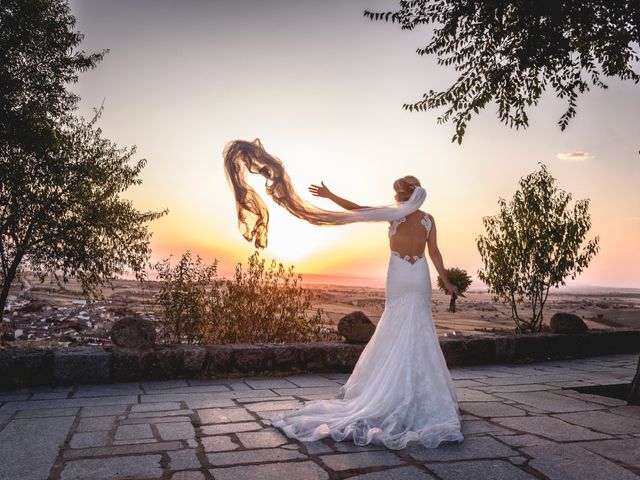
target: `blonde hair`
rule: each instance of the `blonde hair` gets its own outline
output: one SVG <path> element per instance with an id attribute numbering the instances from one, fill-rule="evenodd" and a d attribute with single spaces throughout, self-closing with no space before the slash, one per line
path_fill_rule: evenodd
<path id="1" fill-rule="evenodd" d="M 421 186 L 420 181 L 416 177 L 411 175 L 408 175 L 403 177 L 396 180 L 393 185 L 394 190 L 398 193 L 404 193 L 407 198 L 411 195 L 414 189 Z"/>

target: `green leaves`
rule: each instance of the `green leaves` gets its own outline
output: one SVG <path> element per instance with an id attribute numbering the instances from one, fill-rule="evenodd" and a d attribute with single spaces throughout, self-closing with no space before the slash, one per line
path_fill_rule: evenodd
<path id="1" fill-rule="evenodd" d="M 144 278 L 150 254 L 150 235 L 146 224 L 168 212 L 139 211 L 120 195 L 131 186 L 142 183 L 139 177 L 145 163 L 144 159 L 132 162 L 136 148 L 121 148 L 103 136 L 96 124 L 101 114 L 101 108 L 90 121 L 73 115 L 79 98 L 66 88 L 77 80 L 79 72 L 93 68 L 107 51 L 88 55 L 78 49 L 82 36 L 75 28 L 75 21 L 66 0 L 4 0 L 0 4 L 0 180 L 0 312 L 4 309 L 9 287 L 21 265 L 26 265 L 43 279 L 49 273 L 64 282 L 71 276 L 77 277 L 87 298 L 91 300 L 101 296 L 100 286 L 130 269 L 138 279 Z"/>
<path id="2" fill-rule="evenodd" d="M 586 236 L 591 226 L 588 210 L 589 200 L 577 201 L 572 209 L 568 206 L 572 195 L 557 188 L 554 179 L 547 170 L 545 165 L 541 163 L 541 169 L 520 179 L 519 189 L 508 204 L 503 198 L 499 200 L 499 215 L 484 218 L 483 222 L 487 233 L 477 238 L 477 245 L 485 267 L 477 272 L 479 279 L 488 285 L 495 297 L 511 304 L 513 318 L 519 331 L 539 331 L 542 325 L 544 305 L 550 288 L 564 285 L 567 277 L 574 278 L 585 269 L 599 248 L 599 237 L 585 242 Z M 518 306 L 525 298 L 529 301 L 532 311 L 531 319 L 522 319 L 518 311 Z"/>
<path id="3" fill-rule="evenodd" d="M 157 298 L 164 311 L 163 328 L 165 343 L 206 343 L 213 344 L 317 341 L 325 339 L 322 322 L 322 311 L 312 309 L 312 292 L 301 287 L 302 276 L 294 274 L 293 265 L 288 268 L 274 260 L 267 266 L 264 258 L 260 259 L 257 250 L 248 259 L 247 266 L 237 265 L 232 279 L 217 278 L 217 260 L 211 265 L 205 265 L 199 256 L 194 262 L 187 250 L 175 267 L 171 267 L 168 259 L 156 265 L 162 285 Z"/>
<path id="4" fill-rule="evenodd" d="M 528 108 L 536 105 L 549 83 L 559 98 L 567 100 L 567 108 L 557 123 L 563 131 L 576 114 L 577 96 L 589 90 L 590 85 L 607 88 L 601 80 L 601 75 L 640 82 L 640 75 L 636 71 L 640 58 L 637 50 L 640 26 L 640 3 L 636 0 L 594 0 L 586 2 L 563 0 L 552 2 L 514 2 L 507 0 L 484 2 L 469 0 L 417 0 L 400 2 L 398 11 L 377 13 L 365 10 L 364 15 L 372 20 L 399 23 L 403 30 L 433 24 L 433 35 L 426 46 L 417 50 L 418 55 L 435 55 L 439 65 L 450 66 L 462 73 L 453 84 L 441 92 L 429 91 L 420 101 L 403 105 L 409 111 L 445 108 L 445 112 L 438 119 L 438 124 L 453 121 L 455 131 L 451 141 L 461 143 L 471 117 L 492 102 L 497 103 L 499 120 L 511 128 L 526 128 L 528 124 Z"/>

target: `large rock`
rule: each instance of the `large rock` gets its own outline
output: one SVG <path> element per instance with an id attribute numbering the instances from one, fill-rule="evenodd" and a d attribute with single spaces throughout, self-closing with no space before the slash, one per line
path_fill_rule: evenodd
<path id="1" fill-rule="evenodd" d="M 588 327 L 580 317 L 574 314 L 568 313 L 555 313 L 550 320 L 550 327 L 553 333 L 582 333 L 587 331 Z"/>
<path id="2" fill-rule="evenodd" d="M 129 316 L 119 319 L 113 324 L 110 335 L 114 345 L 122 348 L 139 349 L 150 349 L 154 347 L 156 336 L 155 329 L 150 321 L 137 316 Z"/>
<path id="3" fill-rule="evenodd" d="M 370 339 L 375 331 L 376 326 L 371 321 L 362 311 L 355 311 L 340 319 L 338 326 L 338 332 L 350 343 L 367 343 Z"/>

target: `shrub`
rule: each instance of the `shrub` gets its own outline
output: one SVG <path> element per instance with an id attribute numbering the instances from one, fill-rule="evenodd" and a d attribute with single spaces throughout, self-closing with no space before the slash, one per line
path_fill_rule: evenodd
<path id="1" fill-rule="evenodd" d="M 217 277 L 217 260 L 211 265 L 204 265 L 199 256 L 193 261 L 189 253 L 185 253 L 175 267 L 171 267 L 167 259 L 156 266 L 163 284 L 158 295 L 158 300 L 164 311 L 165 341 L 210 344 L 308 342 L 326 340 L 332 335 L 322 326 L 322 312 L 319 308 L 312 312 L 312 291 L 301 287 L 302 275 L 293 273 L 294 266 L 287 267 L 273 259 L 267 268 L 265 259 L 256 251 L 249 257 L 246 269 L 241 263 L 237 264 L 233 278 L 229 279 Z"/>

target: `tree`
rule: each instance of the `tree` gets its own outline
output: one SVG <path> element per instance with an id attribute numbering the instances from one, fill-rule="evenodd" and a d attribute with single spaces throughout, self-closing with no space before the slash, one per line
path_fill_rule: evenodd
<path id="1" fill-rule="evenodd" d="M 68 85 L 77 82 L 79 72 L 94 68 L 108 50 L 88 55 L 77 49 L 83 38 L 82 34 L 74 30 L 75 20 L 66 1 L 60 0 L 3 0 L 0 6 L 0 145 L 3 157 L 18 151 L 46 156 L 48 148 L 56 142 L 57 121 L 76 107 L 80 97 L 66 89 Z"/>
<path id="2" fill-rule="evenodd" d="M 536 104 L 548 86 L 552 87 L 558 97 L 567 101 L 567 108 L 558 121 L 562 131 L 576 114 L 577 97 L 592 86 L 607 88 L 601 77 L 616 77 L 638 83 L 640 76 L 635 69 L 640 58 L 637 49 L 640 38 L 640 4 L 639 0 L 531 1 L 498 0 L 487 2 L 472 0 L 401 0 L 399 10 L 392 12 L 363 12 L 368 19 L 399 23 L 403 29 L 410 30 L 423 25 L 433 25 L 433 35 L 426 46 L 417 50 L 418 55 L 436 55 L 438 65 L 451 66 L 460 74 L 453 84 L 443 91 L 428 90 L 419 101 L 402 105 L 408 111 L 424 111 L 428 109 L 446 108 L 437 123 L 453 122 L 456 130 L 452 140 L 461 143 L 470 118 L 493 101 L 497 103 L 499 120 L 510 127 L 528 127 L 527 108 Z"/>
<path id="3" fill-rule="evenodd" d="M 138 279 L 143 279 L 150 254 L 150 235 L 145 224 L 168 212 L 141 212 L 119 195 L 133 185 L 141 183 L 139 175 L 145 163 L 144 159 L 129 165 L 136 148 L 120 148 L 103 136 L 96 124 L 102 109 L 89 121 L 73 115 L 79 97 L 67 91 L 67 83 L 75 81 L 79 71 L 95 66 L 102 54 L 88 56 L 74 51 L 83 36 L 73 30 L 75 21 L 66 2 L 59 0 L 37 0 L 26 2 L 8 0 L 0 6 L 0 159 L 0 315 L 4 310 L 10 286 L 22 265 L 27 265 L 43 279 L 48 272 L 64 283 L 71 276 L 77 277 L 87 298 L 92 299 L 99 295 L 101 285 L 130 268 Z"/>
<path id="4" fill-rule="evenodd" d="M 477 244 L 484 266 L 478 273 L 479 279 L 488 285 L 495 299 L 510 303 L 512 316 L 518 331 L 539 331 L 542 325 L 544 308 L 550 288 L 564 285 L 567 277 L 574 278 L 583 271 L 599 249 L 599 236 L 582 245 L 591 226 L 588 200 L 577 201 L 572 209 L 568 207 L 571 198 L 570 194 L 556 187 L 555 178 L 548 173 L 545 165 L 541 163 L 541 169 L 520 179 L 519 184 L 520 188 L 509 203 L 499 198 L 500 213 L 495 216 L 483 217 L 483 223 L 488 234 L 477 237 Z M 525 298 L 529 301 L 532 311 L 530 319 L 522 318 L 517 307 Z"/>

